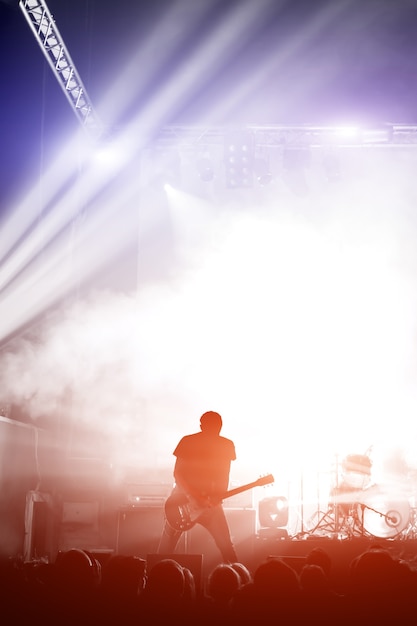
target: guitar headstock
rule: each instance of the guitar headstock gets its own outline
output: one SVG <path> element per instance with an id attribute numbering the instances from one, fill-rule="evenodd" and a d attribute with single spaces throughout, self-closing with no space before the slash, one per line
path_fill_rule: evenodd
<path id="1" fill-rule="evenodd" d="M 274 480 L 274 476 L 272 474 L 268 474 L 257 479 L 256 484 L 258 486 L 264 486 L 273 483 L 275 479 Z"/>

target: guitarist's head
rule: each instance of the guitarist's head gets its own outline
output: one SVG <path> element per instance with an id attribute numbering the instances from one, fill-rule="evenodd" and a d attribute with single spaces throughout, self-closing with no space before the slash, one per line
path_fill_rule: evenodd
<path id="1" fill-rule="evenodd" d="M 200 427 L 202 432 L 209 434 L 217 435 L 220 433 L 222 426 L 222 419 L 220 414 L 216 412 L 212 411 L 208 411 L 203 414 L 200 419 Z"/>

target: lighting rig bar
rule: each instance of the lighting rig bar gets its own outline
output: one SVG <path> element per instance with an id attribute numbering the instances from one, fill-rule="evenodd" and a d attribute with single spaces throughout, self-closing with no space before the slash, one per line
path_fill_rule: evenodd
<path id="1" fill-rule="evenodd" d="M 83 127 L 92 139 L 98 139 L 102 135 L 104 128 L 95 112 L 86 90 L 50 12 L 44 0 L 20 0 L 19 6 L 56 77 Z"/>
<path id="2" fill-rule="evenodd" d="M 362 128 L 338 126 L 280 125 L 260 126 L 256 125 L 237 128 L 214 127 L 170 126 L 161 129 L 155 138 L 155 142 L 162 146 L 175 145 L 180 148 L 198 148 L 201 144 L 208 146 L 223 145 L 229 135 L 241 133 L 251 138 L 252 147 L 311 148 L 328 148 L 361 147 L 365 148 L 404 147 L 417 147 L 417 125 L 385 124 L 375 128 Z"/>

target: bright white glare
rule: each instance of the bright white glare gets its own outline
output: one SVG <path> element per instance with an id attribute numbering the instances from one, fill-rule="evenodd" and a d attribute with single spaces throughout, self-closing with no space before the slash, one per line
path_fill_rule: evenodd
<path id="1" fill-rule="evenodd" d="M 343 127 L 337 127 L 334 131 L 336 136 L 343 138 L 354 138 L 358 137 L 359 133 L 359 129 L 357 127 L 353 126 L 345 126 Z"/>
<path id="2" fill-rule="evenodd" d="M 102 169 L 102 171 L 112 173 L 115 169 L 118 171 L 132 158 L 131 151 L 127 149 L 127 146 L 120 145 L 116 143 L 107 143 L 102 145 L 98 145 L 92 156 L 92 159 L 96 166 Z"/>

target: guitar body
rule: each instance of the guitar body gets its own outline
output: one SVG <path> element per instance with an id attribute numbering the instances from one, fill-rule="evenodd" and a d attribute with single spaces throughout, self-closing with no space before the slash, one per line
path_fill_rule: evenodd
<path id="1" fill-rule="evenodd" d="M 270 474 L 251 483 L 228 491 L 215 501 L 206 499 L 205 503 L 198 502 L 186 493 L 179 490 L 174 490 L 165 502 L 165 514 L 167 522 L 174 530 L 182 532 L 190 530 L 198 521 L 205 511 L 216 504 L 227 498 L 238 494 L 257 486 L 262 486 L 274 482 L 274 477 Z"/>
<path id="2" fill-rule="evenodd" d="M 178 491 L 174 491 L 167 499 L 165 503 L 165 513 L 167 521 L 172 528 L 178 531 L 186 531 L 191 529 L 197 522 L 200 517 L 207 509 L 211 505 L 203 506 L 199 506 L 195 500 L 190 496 L 183 492 Z"/>

